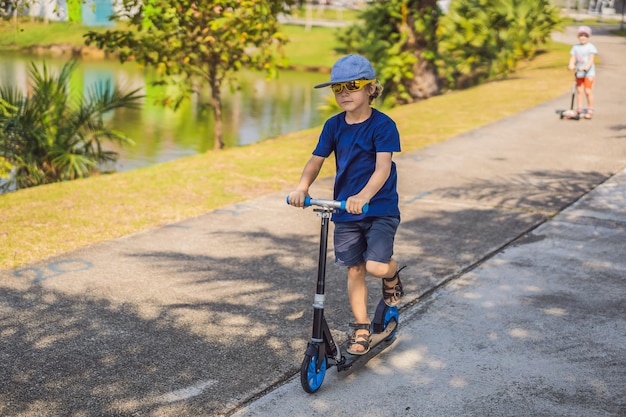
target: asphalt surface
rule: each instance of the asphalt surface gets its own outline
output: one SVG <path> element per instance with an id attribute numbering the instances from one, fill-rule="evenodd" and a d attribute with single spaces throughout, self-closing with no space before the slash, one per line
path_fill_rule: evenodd
<path id="1" fill-rule="evenodd" d="M 318 394 L 306 394 L 299 385 L 299 368 L 310 331 L 320 223 L 311 210 L 296 210 L 283 203 L 287 190 L 166 226 L 77 250 L 0 273 L 0 416 L 345 416 L 626 416 L 626 76 L 626 40 L 597 33 L 591 38 L 600 51 L 594 120 L 560 120 L 554 111 L 569 106 L 567 78 L 562 97 L 439 144 L 397 156 L 403 222 L 397 235 L 396 258 L 409 266 L 403 279 L 407 293 L 400 312 L 400 326 L 395 343 L 365 364 L 347 374 L 330 369 Z M 345 340 L 351 316 L 346 300 L 344 271 L 331 264 L 328 268 L 326 314 L 336 339 Z M 333 179 L 321 179 L 312 190 L 317 198 L 329 198 Z M 370 279 L 372 312 L 380 294 L 380 282 Z M 564 38 L 569 44 L 576 38 L 570 31 Z"/>

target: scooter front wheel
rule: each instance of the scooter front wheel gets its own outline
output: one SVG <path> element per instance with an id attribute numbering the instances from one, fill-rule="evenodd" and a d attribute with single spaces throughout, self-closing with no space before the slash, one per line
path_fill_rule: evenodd
<path id="1" fill-rule="evenodd" d="M 325 356 L 323 358 L 318 370 L 317 371 L 319 356 L 318 351 L 313 354 L 305 354 L 301 367 L 300 373 L 301 379 L 301 384 L 304 390 L 308 393 L 314 393 L 319 389 L 323 382 L 327 367 L 327 360 Z"/>

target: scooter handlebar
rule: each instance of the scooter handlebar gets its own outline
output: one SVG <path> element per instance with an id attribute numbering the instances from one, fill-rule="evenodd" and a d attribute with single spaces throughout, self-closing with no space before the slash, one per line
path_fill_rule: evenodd
<path id="1" fill-rule="evenodd" d="M 341 201 L 320 199 L 314 199 L 309 196 L 305 197 L 304 206 L 306 207 L 313 206 L 317 206 L 331 208 L 336 208 L 341 210 L 345 210 L 346 206 L 346 200 Z M 362 213 L 367 213 L 369 208 L 369 204 L 365 204 L 362 208 Z M 289 204 L 289 196 L 287 196 L 286 199 L 287 204 Z"/>

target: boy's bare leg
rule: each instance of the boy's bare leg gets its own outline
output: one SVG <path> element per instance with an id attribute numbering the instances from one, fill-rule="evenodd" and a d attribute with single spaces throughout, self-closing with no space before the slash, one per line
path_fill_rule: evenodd
<path id="1" fill-rule="evenodd" d="M 368 272 L 373 276 L 377 278 L 390 278 L 394 276 L 398 267 L 397 262 L 392 258 L 389 263 L 383 263 L 372 261 L 367 261 L 366 267 Z"/>
<path id="2" fill-rule="evenodd" d="M 593 109 L 594 101 L 593 93 L 591 88 L 585 88 L 585 92 L 589 109 Z"/>
<path id="3" fill-rule="evenodd" d="M 399 272 L 397 262 L 392 258 L 388 264 L 372 261 L 368 261 L 366 265 L 367 271 L 368 272 L 375 277 L 383 279 L 383 297 L 386 304 L 390 306 L 397 305 L 400 301 L 403 295 L 402 287 L 397 273 Z"/>
<path id="4" fill-rule="evenodd" d="M 392 258 L 388 264 L 374 261 L 367 261 L 367 264 L 363 264 L 351 267 L 348 267 L 348 293 L 350 300 L 352 310 L 356 323 L 369 323 L 369 318 L 367 314 L 367 303 L 368 291 L 366 281 L 366 272 L 377 278 L 390 278 L 394 276 L 398 267 L 395 260 Z M 389 285 L 394 285 L 394 283 L 389 283 Z"/>
<path id="5" fill-rule="evenodd" d="M 577 110 L 583 111 L 582 110 L 584 107 L 584 100 L 585 90 L 583 85 L 579 85 L 581 86 L 577 86 Z"/>
<path id="6" fill-rule="evenodd" d="M 348 267 L 348 284 L 347 282 L 348 293 L 352 310 L 356 323 L 369 323 L 369 319 L 367 313 L 367 303 L 368 291 L 366 283 L 366 272 L 365 265 L 361 264 L 353 267 Z"/>
<path id="7" fill-rule="evenodd" d="M 368 292 L 366 280 L 366 273 L 370 273 L 373 276 L 379 278 L 392 278 L 396 273 L 398 265 L 392 258 L 388 264 L 372 261 L 367 261 L 367 263 L 348 268 L 348 293 L 352 310 L 356 323 L 369 323 L 370 321 L 367 312 L 367 302 Z M 369 331 L 357 329 L 354 334 L 369 337 Z M 354 344 L 351 349 L 359 351 L 358 345 Z M 395 283 L 390 283 L 390 285 L 395 285 Z"/>
<path id="8" fill-rule="evenodd" d="M 365 264 L 359 265 L 348 268 L 348 293 L 353 314 L 355 319 L 355 323 L 364 324 L 369 323 L 369 318 L 367 312 L 367 301 L 368 291 L 366 283 L 366 273 Z M 354 334 L 355 341 L 368 340 L 370 336 L 369 330 L 363 329 L 355 329 Z M 366 348 L 358 343 L 354 343 L 348 348 L 355 352 L 365 352 Z"/>

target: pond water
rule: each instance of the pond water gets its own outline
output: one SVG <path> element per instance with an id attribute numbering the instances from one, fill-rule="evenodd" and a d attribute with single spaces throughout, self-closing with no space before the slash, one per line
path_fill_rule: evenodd
<path id="1" fill-rule="evenodd" d="M 148 73 L 133 63 L 123 63 L 108 61 L 81 61 L 72 78 L 71 87 L 85 90 L 98 81 L 108 80 L 125 89 L 141 88 L 146 97 L 140 110 L 121 109 L 107 115 L 107 122 L 136 142 L 136 146 L 119 148 L 111 146 L 120 156 L 114 170 L 125 171 L 207 151 L 213 148 L 213 121 L 212 110 L 198 99 L 186 101 L 176 112 L 153 103 L 159 89 L 150 85 Z M 322 125 L 326 117 L 318 108 L 330 93 L 328 89 L 313 89 L 313 85 L 324 81 L 328 78 L 328 74 L 281 71 L 277 80 L 266 80 L 264 74 L 250 71 L 239 72 L 240 88 L 233 92 L 225 85 L 222 92 L 224 135 L 226 146 L 245 145 L 283 134 Z M 39 64 L 45 59 L 4 53 L 0 57 L 0 85 L 14 85 L 26 91 L 29 85 L 28 72 L 31 60 Z M 46 65 L 56 71 L 65 63 L 67 59 L 45 58 Z"/>

